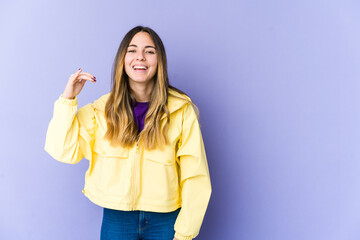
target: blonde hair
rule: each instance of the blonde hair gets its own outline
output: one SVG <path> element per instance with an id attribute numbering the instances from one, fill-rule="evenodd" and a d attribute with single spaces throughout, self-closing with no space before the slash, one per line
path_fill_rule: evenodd
<path id="1" fill-rule="evenodd" d="M 120 145 L 124 147 L 131 147 L 137 141 L 142 138 L 145 148 L 150 149 L 159 148 L 163 145 L 169 143 L 167 136 L 167 132 L 170 120 L 170 115 L 167 106 L 167 101 L 170 88 L 179 93 L 187 96 L 184 92 L 170 85 L 167 72 L 167 60 L 164 46 L 159 36 L 150 28 L 141 26 L 137 26 L 130 30 L 125 36 L 121 42 L 116 56 L 114 61 L 112 79 L 112 89 L 109 97 L 106 103 L 105 110 L 105 116 L 107 124 L 107 131 L 104 137 L 109 140 L 112 145 Z M 156 73 L 154 77 L 154 85 L 150 97 L 150 101 L 148 110 L 146 114 L 144 128 L 138 135 L 138 128 L 133 115 L 131 101 L 136 103 L 135 97 L 130 88 L 128 77 L 124 68 L 124 60 L 127 49 L 133 37 L 137 32 L 145 32 L 149 34 L 153 41 L 158 54 L 157 55 L 158 64 Z M 182 98 L 193 106 L 198 118 L 199 114 L 198 107 L 188 99 Z M 161 116 L 166 113 L 166 121 L 163 127 L 161 127 Z M 173 94 L 172 96 L 179 98 Z"/>

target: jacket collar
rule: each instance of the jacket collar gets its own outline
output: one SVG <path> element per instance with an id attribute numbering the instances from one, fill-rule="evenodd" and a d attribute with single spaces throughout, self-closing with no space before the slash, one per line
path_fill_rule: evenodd
<path id="1" fill-rule="evenodd" d="M 192 100 L 187 96 L 179 93 L 169 88 L 168 91 L 168 104 L 167 102 L 168 109 L 170 114 L 178 110 L 184 106 L 187 102 L 186 99 L 190 101 Z M 100 99 L 95 100 L 93 104 L 92 104 L 95 109 L 99 110 L 104 112 L 106 103 L 111 93 L 107 93 L 99 98 Z M 162 119 L 166 117 L 166 113 L 160 118 Z"/>

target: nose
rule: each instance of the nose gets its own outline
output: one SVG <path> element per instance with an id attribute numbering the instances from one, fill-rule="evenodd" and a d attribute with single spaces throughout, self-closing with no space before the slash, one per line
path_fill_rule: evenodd
<path id="1" fill-rule="evenodd" d="M 136 59 L 139 60 L 145 60 L 145 59 L 144 55 L 142 51 L 137 51 L 137 54 Z"/>

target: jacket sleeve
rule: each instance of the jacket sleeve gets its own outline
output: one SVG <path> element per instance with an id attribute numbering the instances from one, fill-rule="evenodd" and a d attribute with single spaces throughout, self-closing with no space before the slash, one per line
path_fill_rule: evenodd
<path id="1" fill-rule="evenodd" d="M 91 158 L 91 147 L 94 136 L 94 130 L 95 122 L 94 111 L 90 103 L 88 104 L 78 110 L 77 98 L 73 99 L 67 99 L 60 96 L 55 102 L 53 116 L 49 124 L 47 131 L 45 145 L 45 151 L 49 153 L 53 158 L 61 162 L 72 164 L 77 163 L 84 157 L 90 160 Z"/>
<path id="2" fill-rule="evenodd" d="M 182 204 L 181 209 L 174 225 L 175 237 L 180 240 L 190 240 L 196 237 L 199 233 L 208 204 L 212 190 L 208 166 L 204 145 L 199 123 L 194 110 L 190 103 L 184 108 L 183 119 L 182 134 L 177 154 L 179 160 L 181 176 L 180 181 Z"/>

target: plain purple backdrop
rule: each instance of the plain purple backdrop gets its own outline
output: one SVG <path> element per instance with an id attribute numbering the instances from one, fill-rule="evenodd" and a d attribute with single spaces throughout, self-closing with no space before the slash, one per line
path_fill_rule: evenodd
<path id="1" fill-rule="evenodd" d="M 70 75 L 80 68 L 97 76 L 97 83 L 87 83 L 78 98 L 80 107 L 110 91 L 111 69 L 115 55 L 121 40 L 127 31 L 139 24 L 153 28 L 163 40 L 168 55 L 170 83 L 186 92 L 200 108 L 200 121 L 207 153 L 213 190 L 208 209 L 198 239 L 285 240 L 355 240 L 360 239 L 360 54 L 360 2 L 355 0 L 249 1 L 145 1 L 4 1 L 0 3 L 0 100 L 2 104 L 0 131 L 0 239 L 32 240 L 99 239 L 102 214 L 102 208 L 90 202 L 81 192 L 88 163 L 85 159 L 73 166 L 55 161 L 44 150 L 46 130 L 52 115 L 54 102 L 61 94 Z"/>

